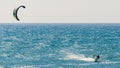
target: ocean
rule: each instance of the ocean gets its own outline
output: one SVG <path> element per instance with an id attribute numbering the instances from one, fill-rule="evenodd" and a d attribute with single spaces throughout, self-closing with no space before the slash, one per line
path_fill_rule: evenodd
<path id="1" fill-rule="evenodd" d="M 90 24 L 77 24 L 71 23 L 67 24 L 57 24 L 53 23 L 45 24 L 19 24 L 16 23 L 12 24 L 0 24 L 0 68 L 120 68 L 120 24 L 111 24 L 113 23 L 107 24 L 94 24 L 96 23 Z M 97 55 L 101 56 L 99 57 L 101 58 L 97 61 L 99 62 L 94 62 Z"/>

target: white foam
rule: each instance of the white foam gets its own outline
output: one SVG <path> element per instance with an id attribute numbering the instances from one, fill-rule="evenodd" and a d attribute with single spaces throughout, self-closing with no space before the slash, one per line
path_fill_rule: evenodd
<path id="1" fill-rule="evenodd" d="M 104 62 L 100 62 L 103 64 L 113 64 L 120 63 L 120 62 L 116 62 L 106 61 Z"/>
<path id="2" fill-rule="evenodd" d="M 72 66 L 70 65 L 75 66 L 83 66 L 94 65 L 98 63 L 89 63 L 77 64 L 70 63 L 68 64 L 64 64 L 62 65 L 67 65 Z"/>
<path id="3" fill-rule="evenodd" d="M 45 48 L 45 47 L 49 47 L 50 46 L 44 43 L 38 43 L 36 47 L 34 48 L 38 49 Z"/>
<path id="4" fill-rule="evenodd" d="M 15 68 L 36 68 L 32 66 L 22 66 L 20 67 L 12 67 Z"/>
<path id="5" fill-rule="evenodd" d="M 7 42 L 3 41 L 2 43 L 1 41 L 1 46 L 0 47 L 2 47 L 2 50 L 8 50 L 12 48 L 12 46 L 10 46 L 14 43 L 10 42 Z"/>
<path id="6" fill-rule="evenodd" d="M 20 39 L 15 36 L 10 36 L 10 39 L 14 40 L 19 41 L 19 40 Z"/>
<path id="7" fill-rule="evenodd" d="M 5 68 L 2 66 L 0 66 L 0 68 Z"/>
<path id="8" fill-rule="evenodd" d="M 8 57 L 8 54 L 4 53 L 0 56 L 4 57 Z"/>
<path id="9" fill-rule="evenodd" d="M 94 59 L 90 57 L 86 57 L 82 54 L 77 55 L 73 53 L 66 53 L 66 56 L 62 59 L 67 60 L 76 60 L 89 61 L 94 61 Z"/>
<path id="10" fill-rule="evenodd" d="M 5 40 L 12 40 L 19 41 L 20 39 L 15 36 L 11 36 L 3 38 Z"/>

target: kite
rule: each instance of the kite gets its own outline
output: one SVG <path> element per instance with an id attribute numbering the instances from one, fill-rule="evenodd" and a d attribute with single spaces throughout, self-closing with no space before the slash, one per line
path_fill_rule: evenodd
<path id="1" fill-rule="evenodd" d="M 13 12 L 13 16 L 17 19 L 15 20 L 20 21 L 20 19 L 18 17 L 18 12 L 20 8 L 26 8 L 24 7 L 26 6 L 23 5 L 19 6 L 19 7 L 14 9 Z"/>

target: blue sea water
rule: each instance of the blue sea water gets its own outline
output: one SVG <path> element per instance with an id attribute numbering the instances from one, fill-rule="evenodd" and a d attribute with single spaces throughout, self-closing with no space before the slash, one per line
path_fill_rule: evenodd
<path id="1" fill-rule="evenodd" d="M 120 24 L 0 24 L 0 68 L 120 68 Z M 94 60 L 97 55 L 100 55 L 100 60 L 99 58 L 98 62 L 94 62 Z"/>

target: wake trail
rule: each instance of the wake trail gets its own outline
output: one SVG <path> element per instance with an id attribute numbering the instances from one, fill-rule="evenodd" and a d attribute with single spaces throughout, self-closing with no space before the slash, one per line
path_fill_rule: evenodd
<path id="1" fill-rule="evenodd" d="M 62 59 L 67 60 L 78 60 L 90 62 L 94 62 L 96 60 L 93 58 L 89 57 L 85 57 L 85 55 L 83 54 L 77 54 L 66 52 L 66 56 Z"/>

